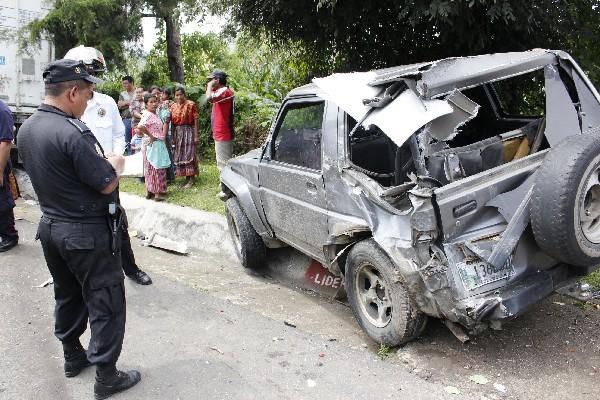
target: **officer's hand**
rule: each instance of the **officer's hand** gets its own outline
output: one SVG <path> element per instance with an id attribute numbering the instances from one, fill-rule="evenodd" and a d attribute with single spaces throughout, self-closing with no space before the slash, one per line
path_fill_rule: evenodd
<path id="1" fill-rule="evenodd" d="M 121 155 L 113 155 L 108 157 L 109 162 L 113 167 L 117 173 L 118 176 L 120 176 L 124 170 L 125 162 L 125 158 Z"/>

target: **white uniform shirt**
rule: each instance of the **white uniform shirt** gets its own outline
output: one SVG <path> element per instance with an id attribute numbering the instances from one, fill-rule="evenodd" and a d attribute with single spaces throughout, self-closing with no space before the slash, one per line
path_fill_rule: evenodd
<path id="1" fill-rule="evenodd" d="M 125 127 L 120 116 L 116 102 L 110 96 L 98 92 L 94 92 L 93 98 L 88 101 L 87 107 L 81 119 L 90 129 L 100 143 L 105 153 L 123 154 L 125 146 Z"/>

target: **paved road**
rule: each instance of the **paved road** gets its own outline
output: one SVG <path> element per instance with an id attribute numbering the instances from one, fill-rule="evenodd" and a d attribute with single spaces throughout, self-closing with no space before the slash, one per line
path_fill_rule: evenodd
<path id="1" fill-rule="evenodd" d="M 351 349 L 346 345 L 284 324 L 281 320 L 270 318 L 197 288 L 171 274 L 160 273 L 186 265 L 196 268 L 200 265 L 191 258 L 176 256 L 155 249 L 138 247 L 136 251 L 138 258 L 151 270 L 155 285 L 143 287 L 127 282 L 128 319 L 126 337 L 120 363 L 121 368 L 138 367 L 144 376 L 142 382 L 130 391 L 113 398 L 146 399 L 374 399 L 392 398 L 431 399 L 444 398 L 445 394 L 439 385 L 417 379 L 401 366 L 380 360 L 376 355 L 364 349 Z M 52 334 L 52 287 L 33 288 L 49 278 L 39 244 L 32 241 L 36 224 L 20 219 L 17 224 L 22 240 L 17 248 L 0 256 L 0 319 L 3 325 L 0 334 L 0 399 L 92 399 L 93 368 L 89 369 L 76 378 L 64 379 L 59 344 Z M 300 298 L 306 295 L 282 288 Z M 318 308 L 320 302 L 314 298 L 314 307 Z M 268 284 L 262 291 L 270 291 Z M 204 273 L 198 268 L 196 274 Z"/>
<path id="2" fill-rule="evenodd" d="M 301 288 L 297 265 L 311 261 L 285 249 L 270 253 L 270 265 L 261 272 L 245 272 L 234 259 L 201 253 L 184 257 L 143 246 L 134 238 L 135 253 L 157 284 L 146 288 L 128 284 L 128 327 L 122 363 L 125 367 L 140 366 L 145 379 L 127 398 L 195 399 L 209 397 L 239 399 L 272 398 L 404 398 L 551 399 L 600 399 L 600 310 L 591 305 L 582 311 L 572 300 L 556 295 L 546 300 L 500 331 L 489 331 L 463 346 L 439 323 L 433 321 L 421 338 L 393 352 L 382 362 L 377 356 L 377 347 L 360 330 L 346 304 Z M 35 289 L 30 287 L 47 279 L 38 244 L 31 243 L 33 225 L 19 220 L 19 227 L 28 241 L 10 256 L 0 255 L 2 286 L 0 293 L 0 318 L 7 322 L 0 332 L 0 352 L 9 356 L 0 358 L 0 370 L 13 372 L 0 374 L 0 398 L 85 398 L 91 391 L 92 372 L 68 382 L 61 375 L 61 359 L 48 359 L 48 354 L 59 355 L 59 345 L 51 335 L 51 288 Z M 32 222 L 36 219 L 33 207 L 20 206 L 17 213 Z M 477 385 L 468 379 L 477 373 L 490 380 L 487 385 Z M 442 389 L 449 385 L 457 387 L 463 394 L 448 396 Z M 16 377 L 27 380 L 19 393 L 11 381 Z M 493 387 L 494 382 L 507 388 L 504 394 Z M 297 328 L 285 327 L 284 321 L 294 324 Z M 314 388 L 307 387 L 309 380 L 316 382 Z M 176 334 L 168 333 L 175 326 Z"/>

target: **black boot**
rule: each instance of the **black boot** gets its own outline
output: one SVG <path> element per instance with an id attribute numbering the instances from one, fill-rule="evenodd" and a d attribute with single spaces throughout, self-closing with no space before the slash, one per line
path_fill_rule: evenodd
<path id="1" fill-rule="evenodd" d="M 135 370 L 124 372 L 117 370 L 115 364 L 98 364 L 96 371 L 96 381 L 94 387 L 94 394 L 96 400 L 106 399 L 114 394 L 127 390 L 136 384 L 141 380 L 141 374 Z"/>
<path id="2" fill-rule="evenodd" d="M 64 368 L 65 376 L 69 378 L 77 376 L 82 370 L 91 365 L 87 358 L 86 352 L 78 339 L 76 341 L 70 342 L 63 342 L 63 349 L 65 360 Z"/>

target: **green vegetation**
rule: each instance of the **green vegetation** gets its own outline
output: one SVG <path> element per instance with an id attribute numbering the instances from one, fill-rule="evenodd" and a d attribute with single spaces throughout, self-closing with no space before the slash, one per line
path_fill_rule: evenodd
<path id="1" fill-rule="evenodd" d="M 574 304 L 575 306 L 579 308 L 583 311 L 585 311 L 590 308 L 591 305 L 592 304 L 586 301 L 576 301 Z"/>
<path id="2" fill-rule="evenodd" d="M 267 31 L 270 37 L 283 43 L 289 40 L 304 42 L 311 52 L 307 59 L 322 59 L 327 71 L 365 70 L 439 59 L 455 56 L 528 50 L 534 48 L 562 49 L 571 53 L 584 67 L 597 83 L 600 77 L 600 47 L 596 45 L 600 40 L 600 0 L 429 0 L 416 2 L 412 0 L 386 0 L 374 1 L 352 0 L 341 1 L 335 0 L 203 0 L 212 4 L 214 9 L 230 13 L 232 29 L 241 28 L 253 33 Z"/>
<path id="3" fill-rule="evenodd" d="M 204 96 L 206 77 L 216 68 L 225 70 L 229 75 L 228 83 L 236 93 L 235 102 L 235 129 L 236 133 L 234 154 L 242 154 L 261 145 L 266 137 L 273 118 L 283 98 L 292 88 L 310 82 L 311 68 L 304 58 L 301 46 L 290 42 L 288 46 L 276 46 L 265 37 L 257 38 L 241 33 L 232 44 L 213 33 L 204 34 L 198 32 L 182 36 L 183 61 L 186 73 L 186 96 L 197 103 L 200 115 L 199 125 L 200 151 L 206 159 L 211 159 L 213 148 L 210 124 L 211 107 L 206 101 Z M 139 58 L 132 56 L 128 58 L 125 69 L 112 71 L 102 76 L 105 81 L 98 89 L 116 99 L 121 89 L 121 77 L 126 71 L 136 78 L 136 83 L 145 88 L 155 85 L 172 88 L 181 84 L 170 81 L 165 40 L 160 40 L 145 58 L 143 64 Z"/>
<path id="4" fill-rule="evenodd" d="M 95 47 L 102 52 L 110 67 L 124 65 L 125 61 L 126 42 L 138 39 L 142 35 L 140 10 L 135 2 L 130 0 L 57 0 L 52 3 L 52 8 L 45 18 L 34 20 L 29 27 L 29 37 L 20 44 L 23 48 L 45 35 L 49 35 L 55 46 L 56 58 L 62 58 L 68 50 L 80 44 Z"/>
<path id="5" fill-rule="evenodd" d="M 591 285 L 596 289 L 600 289 L 600 270 L 598 270 L 584 278 L 585 282 Z"/>
<path id="6" fill-rule="evenodd" d="M 392 349 L 388 346 L 384 344 L 380 344 L 379 348 L 377 352 L 377 355 L 383 360 L 387 358 L 391 355 Z"/>
<path id="7" fill-rule="evenodd" d="M 199 176 L 196 180 L 196 184 L 190 189 L 182 189 L 185 182 L 185 178 L 177 178 L 168 186 L 167 197 L 167 201 L 174 204 L 191 207 L 202 210 L 224 214 L 224 203 L 215 196 L 220 191 L 219 180 L 219 172 L 215 164 L 201 164 Z M 140 196 L 145 196 L 146 192 L 145 185 L 136 178 L 122 178 L 120 184 L 120 191 Z"/>

